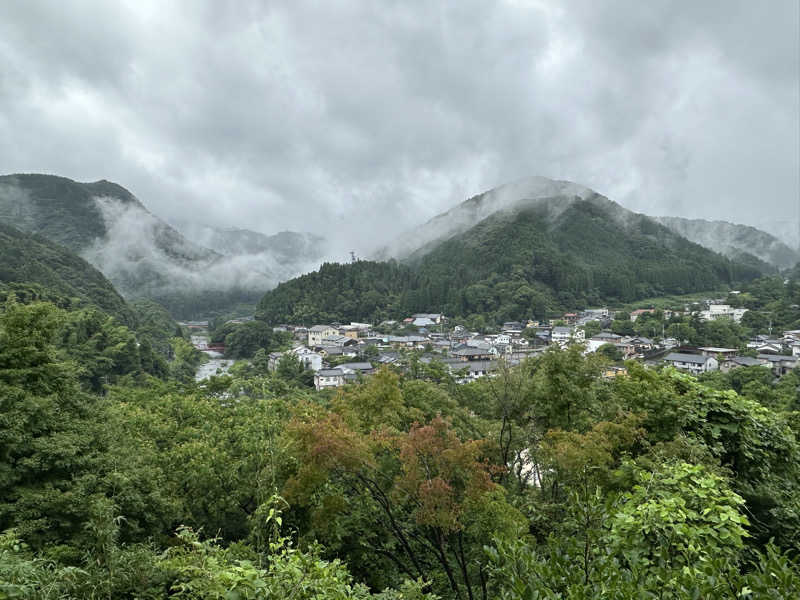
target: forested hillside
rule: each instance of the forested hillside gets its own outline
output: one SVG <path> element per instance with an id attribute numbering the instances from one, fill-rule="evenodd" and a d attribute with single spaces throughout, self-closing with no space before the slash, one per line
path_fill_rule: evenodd
<path id="1" fill-rule="evenodd" d="M 186 236 L 149 211 L 133 194 L 121 186 L 107 181 L 83 183 L 52 175 L 34 174 L 0 176 L 0 222 L 29 233 L 35 233 L 74 251 L 100 270 L 126 299 L 144 298 L 155 300 L 167 308 L 174 318 L 205 319 L 236 311 L 245 303 L 248 314 L 264 292 L 283 280 L 317 267 L 324 250 L 321 237 L 284 231 L 271 237 L 243 230 L 223 231 L 206 228 L 194 228 L 196 236 Z M 217 245 L 220 251 L 216 252 L 202 245 L 206 241 Z"/>
<path id="2" fill-rule="evenodd" d="M 77 182 L 64 177 L 40 174 L 17 174 L 0 177 L 0 220 L 27 232 L 37 233 L 78 253 L 82 253 L 107 236 L 114 225 L 114 217 L 130 211 L 143 218 L 149 215 L 152 222 L 153 232 L 139 232 L 140 237 L 146 233 L 151 233 L 156 246 L 171 258 L 183 261 L 207 261 L 216 258 L 215 253 L 191 243 L 172 227 L 152 216 L 133 194 L 120 185 L 103 180 L 90 183 Z M 104 206 L 98 199 L 105 201 L 110 206 L 104 211 Z M 112 216 L 109 212 L 119 213 Z"/>
<path id="3" fill-rule="evenodd" d="M 108 280 L 96 269 L 80 257 L 66 249 L 39 236 L 24 233 L 0 222 L 0 289 L 16 283 L 36 284 L 45 290 L 43 299 L 48 299 L 48 294 L 54 293 L 58 296 L 78 299 L 86 305 L 94 306 L 117 318 L 122 323 L 133 324 L 134 320 L 132 312 Z"/>
<path id="4" fill-rule="evenodd" d="M 403 316 L 413 312 L 440 312 L 460 318 L 479 313 L 494 322 L 544 317 L 566 309 L 606 303 L 622 303 L 665 294 L 681 294 L 712 289 L 753 279 L 761 273 L 757 268 L 730 260 L 685 239 L 645 216 L 629 213 L 621 220 L 619 208 L 575 198 L 565 205 L 563 199 L 557 198 L 512 210 L 498 211 L 462 233 L 414 252 L 404 264 L 364 262 L 345 265 L 326 265 L 319 271 L 285 283 L 266 294 L 259 305 L 259 317 L 274 323 L 301 323 L 373 319 Z"/>
<path id="5" fill-rule="evenodd" d="M 800 377 L 792 372 L 777 385 L 743 386 L 720 377 L 705 385 L 672 370 L 652 371 L 630 362 L 627 376 L 605 380 L 601 355 L 582 356 L 581 349 L 551 350 L 497 376 L 459 386 L 434 364 L 406 371 L 387 369 L 332 394 L 304 388 L 303 379 L 268 371 L 257 361 L 196 386 L 177 365 L 146 375 L 125 349 L 136 349 L 122 337 L 110 346 L 91 343 L 83 335 L 89 315 L 65 313 L 48 303 L 11 301 L 0 312 L 0 597 L 42 599 L 292 598 L 312 600 L 492 600 L 644 598 L 795 599 L 800 593 L 798 562 L 800 447 L 796 432 Z M 119 372 L 101 370 L 107 364 L 118 364 Z"/>

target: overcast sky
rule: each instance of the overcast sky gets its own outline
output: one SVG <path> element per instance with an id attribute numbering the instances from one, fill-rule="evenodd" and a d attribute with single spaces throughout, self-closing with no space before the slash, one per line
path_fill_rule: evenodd
<path id="1" fill-rule="evenodd" d="M 185 219 L 262 231 L 303 230 L 373 241 L 406 229 L 481 191 L 523 176 L 540 175 L 582 183 L 634 210 L 648 213 L 724 219 L 751 224 L 797 224 L 800 207 L 800 18 L 797 0 L 669 2 L 655 1 L 373 1 L 353 2 L 144 1 L 104 2 L 8 0 L 0 3 L 0 171 L 5 172 L 49 172 L 84 181 L 110 179 L 130 189 L 154 212 L 171 221 Z"/>

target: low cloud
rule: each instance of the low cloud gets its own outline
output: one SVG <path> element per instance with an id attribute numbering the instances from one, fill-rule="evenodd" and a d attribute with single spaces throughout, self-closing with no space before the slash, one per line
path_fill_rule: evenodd
<path id="1" fill-rule="evenodd" d="M 200 2 L 62 3 L 34 0 L 0 4 L 0 163 L 7 172 L 50 172 L 85 181 L 107 178 L 126 186 L 168 222 L 191 218 L 216 227 L 241 227 L 269 233 L 288 229 L 322 234 L 342 250 L 362 253 L 475 194 L 522 177 L 539 175 L 581 183 L 632 209 L 650 214 L 723 219 L 766 227 L 785 236 L 796 235 L 800 196 L 798 3 L 792 0 L 761 2 L 719 0 L 696 3 L 571 0 L 370 3 L 362 1 L 327 3 Z"/>
<path id="2" fill-rule="evenodd" d="M 191 241 L 138 205 L 124 203 L 115 198 L 95 198 L 94 202 L 105 220 L 106 234 L 81 252 L 82 256 L 105 274 L 125 296 L 134 297 L 143 295 L 157 296 L 174 292 L 206 290 L 211 291 L 223 291 L 233 289 L 260 292 L 270 289 L 282 281 L 317 267 L 320 262 L 315 254 L 287 256 L 276 249 L 232 254 L 223 254 Z"/>

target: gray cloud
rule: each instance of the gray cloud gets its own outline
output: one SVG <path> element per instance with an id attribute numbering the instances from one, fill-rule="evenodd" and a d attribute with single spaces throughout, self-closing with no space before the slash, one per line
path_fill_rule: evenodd
<path id="1" fill-rule="evenodd" d="M 3 172 L 51 172 L 82 180 L 111 179 L 129 188 L 156 214 L 173 221 L 192 219 L 272 233 L 284 229 L 305 230 L 341 240 L 341 249 L 365 250 L 485 189 L 533 174 L 583 183 L 635 210 L 647 213 L 725 219 L 777 229 L 800 217 L 799 5 L 793 0 L 684 3 L 660 1 L 354 2 L 306 2 L 7 2 L 0 4 L 0 164 Z"/>

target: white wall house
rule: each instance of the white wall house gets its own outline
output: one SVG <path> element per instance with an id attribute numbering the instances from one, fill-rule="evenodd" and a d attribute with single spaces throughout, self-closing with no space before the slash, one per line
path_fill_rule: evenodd
<path id="1" fill-rule="evenodd" d="M 328 325 L 317 325 L 312 327 L 308 331 L 308 346 L 311 347 L 319 346 L 324 338 L 338 335 L 338 330 Z"/>
<path id="2" fill-rule="evenodd" d="M 315 388 L 319 391 L 324 389 L 342 386 L 345 382 L 344 372 L 340 369 L 323 369 L 316 372 L 314 378 Z"/>
<path id="3" fill-rule="evenodd" d="M 292 350 L 292 351 L 304 365 L 306 368 L 316 372 L 322 369 L 322 363 L 323 359 L 322 355 L 308 348 L 302 346 Z"/>
<path id="4" fill-rule="evenodd" d="M 711 321 L 723 318 L 731 319 L 737 323 L 741 321 L 742 317 L 747 311 L 749 309 L 741 308 L 734 308 L 726 304 L 710 304 L 708 310 L 700 311 L 699 315 L 702 320 Z"/>
<path id="5" fill-rule="evenodd" d="M 551 334 L 551 342 L 564 346 L 572 342 L 582 343 L 585 339 L 585 333 L 583 329 L 576 329 L 572 327 L 562 326 L 553 326 Z"/>
<path id="6" fill-rule="evenodd" d="M 701 373 L 718 370 L 719 366 L 717 359 L 712 356 L 705 356 L 692 354 L 676 353 L 671 353 L 666 356 L 665 361 L 678 369 L 686 371 L 696 375 Z"/>

